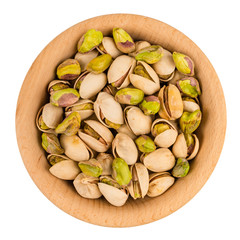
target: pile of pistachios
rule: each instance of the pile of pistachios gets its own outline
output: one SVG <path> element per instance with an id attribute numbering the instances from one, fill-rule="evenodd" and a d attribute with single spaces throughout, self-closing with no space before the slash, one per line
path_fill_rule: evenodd
<path id="1" fill-rule="evenodd" d="M 134 41 L 130 34 L 121 28 L 114 28 L 111 36 L 103 36 L 102 32 L 94 29 L 88 30 L 80 39 L 77 45 L 77 52 L 74 58 L 64 60 L 56 68 L 56 80 L 52 80 L 47 87 L 51 100 L 39 110 L 36 119 L 36 125 L 41 132 L 42 146 L 48 154 L 47 159 L 50 165 L 49 172 L 58 178 L 65 180 L 73 180 L 73 184 L 78 194 L 85 198 L 96 199 L 102 196 L 110 203 L 115 206 L 122 206 L 127 200 L 129 195 L 134 199 L 159 196 L 171 187 L 177 178 L 185 177 L 188 173 L 190 168 L 189 160 L 194 159 L 199 149 L 199 139 L 194 133 L 200 123 L 202 116 L 198 97 L 201 93 L 199 82 L 194 76 L 194 63 L 190 57 L 182 53 L 169 51 L 158 45 L 153 45 L 146 41 Z"/>

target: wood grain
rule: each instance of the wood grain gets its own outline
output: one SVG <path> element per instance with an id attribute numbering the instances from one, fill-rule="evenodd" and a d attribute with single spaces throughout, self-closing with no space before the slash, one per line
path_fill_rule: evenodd
<path id="1" fill-rule="evenodd" d="M 189 201 L 203 186 L 213 171 L 221 152 L 224 141 L 226 126 L 226 107 L 222 88 L 216 72 L 203 52 L 186 36 L 172 27 L 160 21 L 143 16 L 124 14 L 115 14 L 96 17 L 79 23 L 64 31 L 46 46 L 33 63 L 26 76 L 19 95 L 16 113 L 16 131 L 19 148 L 25 166 L 36 185 L 48 199 L 65 212 L 81 220 L 102 226 L 121 227 L 135 226 L 152 222 L 171 214 Z M 165 48 L 182 52 L 191 56 L 195 63 L 197 75 L 200 81 L 203 93 L 201 99 L 203 114 L 203 120 L 198 135 L 200 139 L 200 151 L 196 158 L 191 165 L 191 170 L 188 176 L 179 180 L 164 194 L 156 198 L 147 198 L 135 201 L 131 200 L 125 205 L 119 208 L 112 206 L 102 199 L 98 200 L 92 200 L 81 198 L 76 192 L 70 182 L 60 180 L 51 175 L 48 170 L 49 167 L 43 150 L 40 143 L 40 134 L 35 126 L 35 117 L 39 108 L 48 101 L 46 88 L 50 80 L 54 80 L 56 66 L 65 59 L 73 56 L 76 51 L 77 41 L 88 29 L 93 28 L 100 30 L 106 35 L 111 34 L 112 27 L 122 27 L 132 35 L 134 39 L 145 40 L 161 45 Z"/>

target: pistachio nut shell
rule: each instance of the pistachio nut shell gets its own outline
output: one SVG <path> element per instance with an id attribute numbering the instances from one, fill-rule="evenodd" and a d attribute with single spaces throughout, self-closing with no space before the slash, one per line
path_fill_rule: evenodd
<path id="1" fill-rule="evenodd" d="M 115 158 L 119 157 L 120 158 L 124 159 L 128 165 L 132 165 L 137 161 L 138 157 L 138 151 L 136 146 L 133 140 L 127 135 L 123 133 L 118 133 L 112 143 L 112 152 Z"/>
<path id="2" fill-rule="evenodd" d="M 183 111 L 186 112 L 193 112 L 199 109 L 200 109 L 200 107 L 198 103 L 197 103 L 193 100 L 194 101 L 190 101 L 187 99 L 183 99 Z"/>
<path id="3" fill-rule="evenodd" d="M 112 163 L 114 159 L 114 158 L 111 154 L 105 153 L 99 153 L 97 157 L 96 158 L 101 165 L 102 167 L 102 175 L 111 175 L 112 173 Z"/>
<path id="4" fill-rule="evenodd" d="M 60 154 L 49 154 L 47 157 L 48 162 L 52 165 L 53 165 L 61 161 L 66 160 L 70 160 L 67 156 Z"/>
<path id="5" fill-rule="evenodd" d="M 115 86 L 119 89 L 127 87 L 130 83 L 129 76 L 133 71 L 133 70 L 136 65 L 136 60 L 132 57 L 124 55 L 121 55 L 114 60 L 109 68 L 107 75 L 108 83 L 110 84 L 117 85 Z"/>
<path id="6" fill-rule="evenodd" d="M 172 175 L 177 178 L 185 177 L 188 173 L 190 168 L 190 166 L 187 160 L 183 158 L 178 158 L 177 162 L 172 171 Z"/>
<path id="7" fill-rule="evenodd" d="M 63 62 L 57 67 L 57 75 L 59 79 L 66 80 L 73 80 L 77 78 L 80 74 L 81 73 L 81 69 L 80 65 L 77 60 L 73 59 L 68 59 Z"/>
<path id="8" fill-rule="evenodd" d="M 48 91 L 51 96 L 53 93 L 54 92 L 62 89 L 69 88 L 70 86 L 70 82 L 65 80 L 53 80 L 49 83 L 48 87 Z"/>
<path id="9" fill-rule="evenodd" d="M 121 104 L 136 105 L 138 105 L 143 100 L 144 96 L 144 92 L 142 90 L 134 88 L 123 88 L 118 91 L 115 96 L 115 100 Z"/>
<path id="10" fill-rule="evenodd" d="M 117 58 L 118 56 L 122 55 L 122 52 L 117 49 L 119 48 L 117 48 L 113 39 L 114 38 L 108 37 L 103 37 L 103 39 L 101 45 L 97 48 L 98 50 L 101 54 L 105 54 L 106 53 L 111 55 L 113 59 Z"/>
<path id="11" fill-rule="evenodd" d="M 187 157 L 187 160 L 192 160 L 197 154 L 199 150 L 199 141 L 196 135 L 194 134 L 191 135 L 194 137 L 194 148 L 191 154 L 189 154 L 191 155 Z"/>
<path id="12" fill-rule="evenodd" d="M 97 50 L 93 50 L 91 51 L 86 53 L 82 53 L 78 52 L 75 56 L 74 58 L 78 61 L 81 67 L 82 71 L 85 71 L 88 63 L 93 59 L 97 57 L 98 56 L 98 52 Z"/>
<path id="13" fill-rule="evenodd" d="M 181 73 L 180 73 L 176 68 L 172 77 L 168 82 L 170 84 L 172 84 L 176 86 L 177 85 L 177 81 L 182 78 L 186 76 L 185 75 Z"/>
<path id="14" fill-rule="evenodd" d="M 117 129 L 118 134 L 119 133 L 123 133 L 127 135 L 132 139 L 135 140 L 137 137 L 132 131 L 126 124 L 122 124 L 124 125 L 121 125 L 121 127 Z"/>
<path id="15" fill-rule="evenodd" d="M 143 91 L 146 95 L 151 95 L 160 90 L 160 83 L 159 78 L 156 73 L 151 66 L 146 63 L 142 61 L 138 61 L 137 65 L 142 65 L 147 72 L 151 79 L 149 79 L 133 73 L 131 74 L 130 75 L 130 81 L 134 87 L 139 89 Z"/>
<path id="16" fill-rule="evenodd" d="M 156 136 L 155 137 L 154 141 L 157 146 L 165 148 L 168 148 L 173 145 L 176 140 L 177 136 L 178 136 L 178 132 L 174 126 L 168 121 L 164 119 L 156 119 L 153 123 L 151 127 L 151 132 L 153 136 L 154 134 L 154 126 L 157 124 L 162 123 L 166 123 L 170 128 L 161 133 Z"/>
<path id="17" fill-rule="evenodd" d="M 188 56 L 178 52 L 173 52 L 173 59 L 175 63 L 176 67 L 178 70 L 180 72 L 185 75 L 192 76 L 194 75 L 194 63 L 192 59 Z"/>
<path id="18" fill-rule="evenodd" d="M 146 116 L 140 109 L 140 108 L 133 106 L 129 106 L 125 108 L 124 113 L 125 117 L 125 121 L 127 125 L 134 134 L 138 136 L 139 135 L 146 134 L 150 133 L 151 129 L 152 121 L 150 116 Z"/>
<path id="19" fill-rule="evenodd" d="M 186 141 L 183 133 L 182 133 L 178 135 L 176 140 L 172 148 L 172 151 L 175 157 L 178 158 L 187 158 L 188 152 L 187 154 L 188 149 Z"/>
<path id="20" fill-rule="evenodd" d="M 92 97 L 97 95 L 107 83 L 107 77 L 105 73 L 96 74 L 92 73 L 90 73 L 86 75 L 81 83 L 79 91 L 81 98 L 86 99 L 88 99 Z"/>
<path id="21" fill-rule="evenodd" d="M 102 196 L 101 192 L 100 192 L 97 184 L 99 180 L 99 179 L 95 177 L 87 176 L 83 173 L 81 173 L 74 179 L 73 184 L 74 186 L 79 195 L 85 198 L 92 199 L 96 199 L 101 197 Z"/>
<path id="22" fill-rule="evenodd" d="M 49 170 L 51 174 L 60 179 L 67 180 L 74 180 L 76 177 L 80 172 L 80 170 L 76 162 L 75 162 L 71 160 L 66 160 L 57 163 L 52 166 Z"/>
<path id="23" fill-rule="evenodd" d="M 149 42 L 145 41 L 138 41 L 136 42 L 135 43 L 136 47 L 135 52 L 137 52 L 142 49 L 148 47 L 152 46 L 151 45 Z"/>
<path id="24" fill-rule="evenodd" d="M 128 194 L 126 194 L 126 192 L 117 188 L 104 183 L 99 182 L 98 185 L 100 191 L 107 201 L 111 204 L 115 206 L 119 207 L 124 205 L 128 198 Z"/>
<path id="25" fill-rule="evenodd" d="M 158 172 L 167 171 L 173 168 L 175 164 L 175 158 L 171 151 L 167 148 L 160 148 L 146 155 L 143 160 L 143 164 L 150 170 L 154 172 Z"/>
<path id="26" fill-rule="evenodd" d="M 85 161 L 90 159 L 93 155 L 92 151 L 86 145 L 79 137 L 75 135 L 73 136 L 67 136 L 63 134 L 60 138 L 60 142 L 63 147 L 65 151 L 65 154 L 71 159 L 75 161 Z"/>
<path id="27" fill-rule="evenodd" d="M 150 178 L 149 187 L 147 195 L 150 197 L 155 197 L 159 196 L 169 189 L 174 183 L 175 179 L 168 173 L 153 173 L 155 174 L 150 174 Z"/>
<path id="28" fill-rule="evenodd" d="M 98 56 L 90 61 L 87 65 L 86 70 L 87 68 L 87 71 L 97 74 L 99 74 L 103 72 L 109 67 L 112 62 L 112 58 L 111 55 L 107 54 L 103 54 L 103 55 Z"/>
<path id="29" fill-rule="evenodd" d="M 52 154 L 62 154 L 64 153 L 64 149 L 62 148 L 56 135 L 52 133 L 42 133 L 42 137 L 41 135 L 42 141 L 42 146 L 47 153 Z"/>
<path id="30" fill-rule="evenodd" d="M 39 110 L 36 117 L 35 122 L 38 129 L 42 132 L 53 133 L 53 134 L 55 133 L 54 129 L 50 129 L 44 122 L 42 116 L 42 111 L 44 106 L 42 106 Z"/>

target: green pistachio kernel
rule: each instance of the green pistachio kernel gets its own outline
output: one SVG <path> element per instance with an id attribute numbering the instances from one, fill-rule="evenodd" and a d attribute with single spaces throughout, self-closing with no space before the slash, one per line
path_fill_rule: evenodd
<path id="1" fill-rule="evenodd" d="M 43 130 L 48 130 L 49 128 L 45 123 L 43 120 L 42 115 L 41 115 L 38 120 L 39 127 Z"/>
<path id="2" fill-rule="evenodd" d="M 184 177 L 188 174 L 190 167 L 189 163 L 186 159 L 182 158 L 178 158 L 177 162 L 175 166 L 172 171 L 172 175 L 175 177 L 179 178 Z"/>
<path id="3" fill-rule="evenodd" d="M 57 155 L 53 155 L 49 157 L 48 156 L 48 160 L 51 165 L 53 165 L 61 161 L 65 160 L 67 160 L 59 155 L 55 156 Z"/>
<path id="4" fill-rule="evenodd" d="M 156 146 L 154 142 L 150 137 L 146 135 L 143 135 L 139 137 L 135 140 L 135 142 L 138 147 L 139 151 L 144 152 L 142 153 L 146 153 L 153 152 L 156 148 Z"/>
<path id="5" fill-rule="evenodd" d="M 160 101 L 158 97 L 154 96 L 147 96 L 147 98 L 146 96 L 142 102 L 141 102 L 139 106 L 146 116 L 147 115 L 154 115 L 159 112 L 160 108 Z"/>
<path id="6" fill-rule="evenodd" d="M 160 134 L 164 132 L 165 131 L 170 129 L 170 126 L 166 123 L 158 123 L 160 124 L 156 124 L 153 129 L 153 136 L 155 136 L 155 137 Z"/>
<path id="7" fill-rule="evenodd" d="M 67 59 L 57 67 L 57 75 L 59 79 L 66 80 L 73 80 L 77 78 L 80 74 L 81 73 L 81 69 L 80 65 L 78 61 L 74 59 Z"/>
<path id="8" fill-rule="evenodd" d="M 121 124 L 114 123 L 105 118 L 104 120 L 107 125 L 111 128 L 113 128 L 117 130 L 117 129 L 121 127 Z"/>
<path id="9" fill-rule="evenodd" d="M 88 63 L 87 67 L 87 71 L 92 72 L 96 74 L 99 74 L 103 72 L 109 67 L 112 62 L 112 59 L 111 55 L 107 54 L 103 54 L 93 59 Z"/>
<path id="10" fill-rule="evenodd" d="M 88 161 L 84 161 L 80 162 L 79 163 L 78 165 L 82 172 L 86 175 L 94 177 L 99 177 L 102 173 L 102 168 L 100 164 L 97 160 L 93 159 L 92 159 Z"/>
<path id="11" fill-rule="evenodd" d="M 190 77 L 186 77 L 188 78 L 184 78 L 177 81 L 177 85 L 180 91 L 186 95 L 193 98 L 199 97 L 197 96 L 201 94 L 199 83 L 196 78 Z"/>
<path id="12" fill-rule="evenodd" d="M 179 72 L 183 73 L 185 75 L 193 76 L 194 74 L 194 63 L 191 58 L 186 55 L 177 52 L 173 52 L 173 58 L 175 65 Z"/>
<path id="13" fill-rule="evenodd" d="M 142 90 L 134 88 L 123 88 L 117 92 L 115 96 L 115 100 L 121 104 L 136 105 L 140 103 L 143 100 L 144 96 L 144 92 Z"/>
<path id="14" fill-rule="evenodd" d="M 133 72 L 135 72 L 133 73 L 140 76 L 151 80 L 152 79 L 146 70 L 143 66 L 139 64 L 140 65 L 138 65 L 135 67 Z"/>
<path id="15" fill-rule="evenodd" d="M 58 139 L 57 136 L 51 133 L 43 133 L 42 136 L 42 146 L 46 152 L 50 153 L 51 154 L 62 154 L 64 153 L 64 149 L 62 148 Z"/>

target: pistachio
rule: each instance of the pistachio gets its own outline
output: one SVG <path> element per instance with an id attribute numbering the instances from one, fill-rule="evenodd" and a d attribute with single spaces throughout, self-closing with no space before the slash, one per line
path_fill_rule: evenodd
<path id="1" fill-rule="evenodd" d="M 103 171 L 101 164 L 95 159 L 91 159 L 87 161 L 82 161 L 78 163 L 78 165 L 81 170 L 85 175 L 95 177 L 99 177 L 102 173 L 102 169 Z"/>
<path id="2" fill-rule="evenodd" d="M 40 128 L 40 130 L 49 130 L 50 129 L 43 120 L 43 119 L 42 115 L 41 115 L 38 120 L 38 124 Z"/>
<path id="3" fill-rule="evenodd" d="M 87 71 L 92 72 L 96 74 L 99 74 L 103 72 L 109 67 L 112 62 L 112 58 L 111 55 L 107 54 L 103 54 L 93 59 L 88 63 L 87 68 L 86 66 Z"/>
<path id="4" fill-rule="evenodd" d="M 156 148 L 156 147 L 153 140 L 150 137 L 146 135 L 142 135 L 136 139 L 135 142 L 138 147 L 139 151 L 144 152 L 142 153 L 146 153 L 153 152 Z"/>
<path id="5" fill-rule="evenodd" d="M 142 49 L 140 49 L 137 53 L 136 51 L 135 59 L 139 61 L 143 61 L 149 64 L 153 64 L 157 62 L 162 58 L 163 54 L 163 48 L 161 46 L 157 45 L 151 45 L 153 46 L 146 47 Z"/>
<path id="6" fill-rule="evenodd" d="M 134 74 L 136 74 L 140 76 L 151 80 L 151 78 L 147 71 L 144 67 L 143 65 L 137 65 L 134 69 Z"/>
<path id="7" fill-rule="evenodd" d="M 104 118 L 104 121 L 106 125 L 110 128 L 112 128 L 118 130 L 116 129 L 120 128 L 121 124 L 114 123 L 109 120 L 106 118 Z"/>
<path id="8" fill-rule="evenodd" d="M 188 112 L 194 112 L 196 110 L 200 109 L 200 107 L 198 103 L 197 101 L 196 103 L 196 99 L 194 99 L 187 97 L 183 97 L 183 111 Z"/>
<path id="9" fill-rule="evenodd" d="M 117 92 L 115 96 L 115 100 L 121 104 L 136 105 L 140 103 L 143 100 L 144 94 L 145 93 L 141 90 L 134 88 L 123 88 Z"/>
<path id="10" fill-rule="evenodd" d="M 134 44 L 136 45 L 136 49 L 135 50 L 136 52 L 144 48 L 152 46 L 151 45 L 149 42 L 145 41 L 138 41 Z"/>
<path id="11" fill-rule="evenodd" d="M 111 85 L 107 85 L 102 91 L 107 93 L 113 96 L 115 96 L 116 92 L 117 92 L 116 88 Z"/>
<path id="12" fill-rule="evenodd" d="M 187 112 L 184 112 L 181 117 L 179 122 L 182 132 L 191 134 L 192 133 L 197 129 L 200 124 L 201 120 L 202 114 L 200 110 L 195 110 L 195 111 L 191 113 Z"/>
<path id="13" fill-rule="evenodd" d="M 125 124 L 124 124 L 122 125 L 121 126 L 121 127 L 117 129 L 118 134 L 119 133 L 123 133 L 127 135 L 132 139 L 133 139 L 133 140 L 137 138 L 136 136 L 129 127 Z"/>
<path id="14" fill-rule="evenodd" d="M 184 177 L 188 174 L 190 167 L 189 163 L 186 159 L 182 158 L 178 158 L 177 162 L 172 171 L 172 175 L 175 177 L 179 178 Z"/>
<path id="15" fill-rule="evenodd" d="M 114 158 L 111 154 L 105 153 L 99 153 L 97 157 L 96 156 L 97 161 L 101 164 L 102 168 L 102 175 L 111 175 L 112 173 L 112 163 L 114 159 Z"/>
<path id="16" fill-rule="evenodd" d="M 118 50 L 118 49 L 115 44 L 113 38 L 109 37 L 103 37 L 102 43 L 100 44 L 98 48 L 97 48 L 100 53 L 102 54 L 106 54 L 106 53 L 111 55 L 114 59 L 119 56 L 122 55 L 122 52 Z"/>
<path id="17" fill-rule="evenodd" d="M 123 159 L 119 158 L 115 158 L 112 164 L 112 168 L 113 170 L 112 175 L 113 177 L 117 182 L 120 186 L 124 186 L 128 185 L 132 178 L 132 177 L 131 173 L 127 164 Z"/>
<path id="18" fill-rule="evenodd" d="M 76 53 L 76 54 L 74 58 L 78 61 L 81 67 L 82 72 L 86 70 L 87 65 L 90 61 L 98 56 L 98 51 L 96 50 L 92 50 L 92 51 L 85 53 L 79 53 L 81 52 Z"/>
<path id="19" fill-rule="evenodd" d="M 144 99 L 140 104 L 139 106 L 142 111 L 143 111 L 145 115 L 155 115 L 158 111 L 159 113 L 160 107 L 160 102 L 158 97 L 151 95 L 153 96 L 148 96 L 144 98 Z"/>
<path id="20" fill-rule="evenodd" d="M 134 51 L 135 49 L 135 44 L 132 38 L 126 31 L 121 28 L 113 28 L 113 38 L 117 47 L 121 52 L 125 53 L 129 53 Z"/>
<path id="21" fill-rule="evenodd" d="M 81 69 L 80 65 L 77 60 L 73 59 L 68 59 L 63 62 L 57 67 L 57 75 L 59 79 L 68 80 L 73 80 L 77 78 L 80 74 L 81 73 Z"/>
<path id="22" fill-rule="evenodd" d="M 153 133 L 152 131 L 153 136 L 156 136 L 164 132 L 165 131 L 170 129 L 170 126 L 166 123 L 158 123 L 160 124 L 156 124 L 153 129 Z"/>
<path id="23" fill-rule="evenodd" d="M 81 37 L 78 43 L 77 49 L 78 47 L 78 52 L 85 53 L 86 53 L 94 49 L 95 48 L 102 42 L 103 36 L 102 32 L 98 31 L 94 29 L 90 29 Z"/>
<path id="24" fill-rule="evenodd" d="M 54 154 L 49 154 L 47 157 L 48 162 L 52 165 L 53 165 L 61 161 L 65 160 L 69 160 L 69 158 L 64 155 Z"/>
<path id="25" fill-rule="evenodd" d="M 51 133 L 42 133 L 42 146 L 46 152 L 50 153 L 51 154 L 62 154 L 64 153 L 64 149 L 62 148 L 56 135 L 55 135 Z"/>
<path id="26" fill-rule="evenodd" d="M 56 91 L 64 89 L 69 88 L 70 84 L 68 81 L 62 80 L 54 80 L 50 82 L 48 86 L 48 91 L 51 96 L 55 91 Z"/>
<path id="27" fill-rule="evenodd" d="M 77 134 L 78 131 L 80 127 L 81 121 L 81 117 L 79 113 L 77 112 L 72 112 L 71 114 L 64 119 L 62 123 L 61 123 L 56 127 L 55 132 L 58 134 L 64 134 L 68 136 L 72 136 L 76 134 Z"/>
<path id="28" fill-rule="evenodd" d="M 175 63 L 176 67 L 177 68 L 179 72 L 183 73 L 184 75 L 193 76 L 194 74 L 194 63 L 190 57 L 181 53 L 177 52 L 173 52 L 173 59 Z"/>
<path id="29" fill-rule="evenodd" d="M 63 89 L 55 92 L 51 95 L 50 100 L 50 101 L 54 106 L 61 107 L 66 107 L 73 104 L 78 101 L 78 100 L 80 96 L 78 92 L 75 89 L 71 88 L 66 88 L 68 89 Z"/>
<path id="30" fill-rule="evenodd" d="M 194 98 L 198 97 L 201 93 L 199 84 L 197 80 L 198 79 L 196 79 L 192 77 L 187 77 L 182 79 L 181 79 L 177 81 L 177 85 L 180 91 L 184 94 L 190 97 Z"/>

